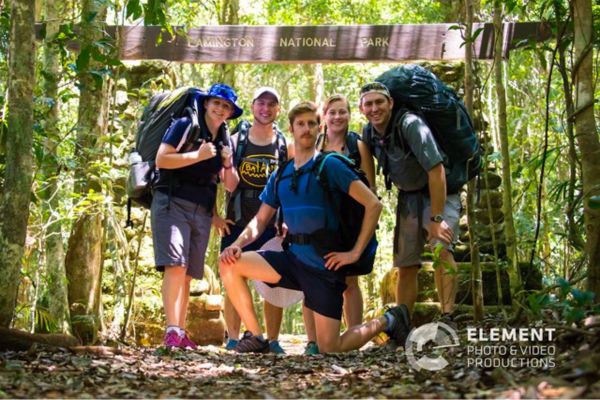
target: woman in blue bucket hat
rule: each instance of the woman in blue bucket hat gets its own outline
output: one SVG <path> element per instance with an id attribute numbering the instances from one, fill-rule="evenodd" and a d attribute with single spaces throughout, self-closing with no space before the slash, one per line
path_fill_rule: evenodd
<path id="1" fill-rule="evenodd" d="M 155 262 L 158 270 L 163 271 L 162 295 L 167 326 L 163 344 L 169 347 L 196 348 L 196 344 L 187 336 L 185 329 L 191 279 L 203 278 L 205 257 L 211 225 L 220 231 L 228 231 L 228 222 L 218 216 L 215 207 L 218 181 L 223 182 L 226 189 L 233 191 L 239 180 L 233 161 L 226 121 L 240 116 L 244 112 L 237 104 L 237 95 L 231 87 L 220 82 L 211 86 L 207 93 L 201 92 L 196 100 L 197 122 L 193 116 L 175 119 L 164 135 L 156 157 L 156 166 L 158 170 L 158 180 L 154 186 L 154 194 L 151 210 L 151 215 Z M 189 136 L 195 133 L 198 139 L 191 141 Z"/>

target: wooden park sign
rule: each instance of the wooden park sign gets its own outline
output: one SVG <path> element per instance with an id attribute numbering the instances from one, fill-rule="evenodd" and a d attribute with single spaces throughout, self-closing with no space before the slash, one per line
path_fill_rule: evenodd
<path id="1" fill-rule="evenodd" d="M 175 30 L 174 38 L 157 26 L 112 26 L 107 29 L 109 34 L 114 37 L 115 29 L 119 30 L 119 56 L 121 60 L 139 60 L 160 59 L 169 61 L 191 63 L 285 63 L 380 62 L 460 60 L 464 59 L 465 41 L 459 28 L 454 24 L 422 24 L 418 25 L 376 25 L 266 26 L 224 25 L 192 28 L 187 31 Z M 504 24 L 503 56 L 507 57 L 510 50 L 528 43 L 546 40 L 551 36 L 549 25 L 534 22 Z M 494 39 L 493 24 L 474 24 L 473 31 L 481 30 L 473 44 L 473 54 L 476 59 L 493 59 Z M 158 41 L 160 34 L 163 40 Z"/>

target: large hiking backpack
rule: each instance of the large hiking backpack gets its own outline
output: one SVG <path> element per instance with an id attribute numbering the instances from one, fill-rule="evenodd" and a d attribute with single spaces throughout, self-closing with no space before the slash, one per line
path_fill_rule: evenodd
<path id="1" fill-rule="evenodd" d="M 314 173 L 325 194 L 328 205 L 334 210 L 340 224 L 340 231 L 336 232 L 323 228 L 309 235 L 294 235 L 288 234 L 284 240 L 284 246 L 295 241 L 294 236 L 302 236 L 302 242 L 307 241 L 314 246 L 318 253 L 323 256 L 333 251 L 348 251 L 353 248 L 361 231 L 365 208 L 348 194 L 342 191 L 339 204 L 334 200 L 333 190 L 328 183 L 327 175 L 324 171 L 325 162 L 329 157 L 334 157 L 341 161 L 352 170 L 368 188 L 370 184 L 364 172 L 349 158 L 336 152 L 321 152 L 317 157 L 309 173 Z M 356 263 L 344 266 L 341 270 L 346 276 L 365 275 L 372 272 L 378 243 L 374 234 Z M 286 166 L 294 160 L 290 160 L 278 168 L 275 179 L 275 192 L 277 196 L 279 183 Z"/>
<path id="2" fill-rule="evenodd" d="M 394 101 L 394 111 L 405 108 L 422 117 L 432 131 L 436 141 L 448 158 L 448 162 L 445 166 L 447 179 L 447 193 L 457 193 L 463 185 L 479 173 L 481 165 L 481 147 L 470 117 L 463 103 L 452 89 L 447 86 L 431 72 L 418 65 L 411 64 L 396 67 L 382 74 L 375 80 L 387 86 Z"/>
<path id="3" fill-rule="evenodd" d="M 200 134 L 198 119 L 199 107 L 197 100 L 200 95 L 205 94 L 201 90 L 193 87 L 183 87 L 173 91 L 160 93 L 153 96 L 143 113 L 136 134 L 136 144 L 130 155 L 130 169 L 127 184 L 127 192 L 129 199 L 128 207 L 132 201 L 146 208 L 150 208 L 152 197 L 151 187 L 155 176 L 155 161 L 157 152 L 163 137 L 173 120 L 185 116 L 189 117 L 192 123 L 191 131 L 180 151 L 185 151 L 191 147 Z"/>

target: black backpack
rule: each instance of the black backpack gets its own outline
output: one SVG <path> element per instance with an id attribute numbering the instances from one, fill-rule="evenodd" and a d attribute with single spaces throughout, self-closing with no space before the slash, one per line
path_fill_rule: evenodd
<path id="1" fill-rule="evenodd" d="M 152 186 L 156 177 L 155 168 L 155 162 L 157 151 L 166 132 L 174 120 L 183 117 L 189 117 L 192 123 L 190 134 L 185 138 L 185 142 L 180 147 L 180 152 L 188 151 L 199 138 L 200 130 L 198 119 L 200 105 L 197 100 L 204 92 L 194 87 L 183 87 L 173 91 L 160 93 L 153 96 L 142 115 L 135 138 L 136 142 L 135 147 L 130 154 L 130 168 L 127 183 L 128 207 L 128 224 L 132 223 L 129 217 L 132 201 L 145 208 L 150 208 L 152 201 Z"/>
<path id="2" fill-rule="evenodd" d="M 410 64 L 396 67 L 384 73 L 375 80 L 387 86 L 394 101 L 394 113 L 401 112 L 403 108 L 419 116 L 426 122 L 433 134 L 436 141 L 448 158 L 446 166 L 447 193 L 457 193 L 466 182 L 478 175 L 481 167 L 481 146 L 472 122 L 463 103 L 452 89 L 447 86 L 431 72 L 418 65 Z M 372 147 L 371 129 L 365 129 L 365 140 Z M 399 131 L 392 134 L 401 134 Z"/>
<path id="3" fill-rule="evenodd" d="M 359 169 L 361 166 L 361 160 L 362 162 L 360 151 L 358 147 L 358 141 L 362 140 L 359 134 L 353 131 L 348 131 L 346 135 L 346 147 L 348 150 L 348 156 L 356 165 Z M 316 148 L 320 151 L 325 151 L 324 148 L 325 143 L 324 142 L 326 133 L 322 133 L 317 137 Z"/>
<path id="4" fill-rule="evenodd" d="M 232 134 L 238 133 L 238 139 L 233 157 L 236 167 L 240 165 L 244 158 L 249 139 L 249 131 L 252 125 L 246 120 L 241 120 L 234 129 Z M 234 192 L 227 195 L 227 199 L 228 207 L 233 206 L 233 219 L 236 224 L 239 224 L 243 219 L 241 203 L 244 200 L 240 197 L 242 190 L 239 185 Z M 277 148 L 277 167 L 273 166 L 273 170 L 285 163 L 288 159 L 287 143 L 285 137 L 282 132 L 278 129 L 276 125 L 273 125 L 273 129 L 276 136 Z M 262 189 L 256 189 L 256 199 L 262 190 Z M 267 176 L 271 173 L 267 170 Z"/>
<path id="5" fill-rule="evenodd" d="M 251 125 L 249 121 L 243 120 L 235 127 L 232 134 L 238 133 L 238 138 L 234 156 L 234 162 L 238 165 L 241 163 L 248 144 L 249 132 Z M 273 129 L 276 135 L 279 166 L 288 160 L 287 143 L 285 137 L 275 124 L 273 125 Z"/>
<path id="6" fill-rule="evenodd" d="M 340 224 L 340 231 L 336 232 L 323 228 L 309 235 L 292 235 L 288 234 L 284 240 L 284 247 L 295 241 L 295 236 L 303 236 L 302 241 L 307 241 L 314 246 L 318 253 L 323 256 L 332 251 L 348 251 L 353 248 L 360 233 L 364 214 L 364 207 L 346 193 L 341 193 L 339 206 L 334 200 L 333 191 L 330 187 L 324 169 L 325 161 L 330 157 L 337 158 L 353 171 L 366 186 L 370 187 L 365 174 L 352 160 L 345 156 L 336 152 L 321 152 L 317 157 L 310 171 L 316 176 L 325 194 L 328 205 L 333 208 Z M 346 276 L 365 275 L 372 272 L 378 243 L 374 234 L 356 263 L 344 266 L 341 270 Z M 275 182 L 275 193 L 278 194 L 278 186 L 285 168 L 293 159 L 280 166 L 276 173 Z"/>

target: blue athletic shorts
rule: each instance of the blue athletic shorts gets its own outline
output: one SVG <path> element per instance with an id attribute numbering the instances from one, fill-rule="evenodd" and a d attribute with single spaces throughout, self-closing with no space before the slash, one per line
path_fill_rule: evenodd
<path id="1" fill-rule="evenodd" d="M 272 251 L 260 251 L 257 253 L 264 258 L 282 278 L 278 283 L 268 285 L 282 287 L 297 290 L 301 290 L 304 294 L 304 304 L 310 309 L 324 316 L 341 321 L 343 301 L 343 293 L 346 288 L 345 279 L 344 275 L 336 272 L 324 269 L 322 270 L 306 265 L 302 261 L 289 251 L 278 252 Z"/>

